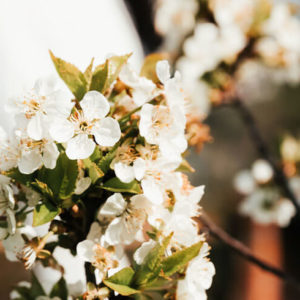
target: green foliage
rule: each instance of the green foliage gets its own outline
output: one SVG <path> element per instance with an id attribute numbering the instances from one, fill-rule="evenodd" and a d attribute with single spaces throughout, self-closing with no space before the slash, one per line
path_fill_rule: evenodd
<path id="1" fill-rule="evenodd" d="M 48 201 L 37 205 L 34 209 L 33 216 L 33 226 L 37 226 L 42 225 L 49 222 L 55 218 L 60 212 L 60 208 L 51 204 L 52 203 Z"/>
<path id="2" fill-rule="evenodd" d="M 46 295 L 45 292 L 42 287 L 40 283 L 34 274 L 33 272 L 32 275 L 31 285 L 30 294 L 31 299 L 35 299 L 39 296 L 44 295 Z"/>
<path id="3" fill-rule="evenodd" d="M 115 177 L 111 179 L 110 179 L 100 186 L 103 189 L 113 192 L 125 193 L 140 194 L 142 191 L 140 186 L 138 182 L 135 180 L 129 183 L 125 183 L 121 181 L 116 177 Z"/>
<path id="4" fill-rule="evenodd" d="M 94 57 L 91 61 L 90 65 L 88 66 L 83 74 L 87 83 L 87 90 L 91 89 L 90 88 L 91 83 L 93 74 L 93 69 Z"/>
<path id="5" fill-rule="evenodd" d="M 3 174 L 11 178 L 17 182 L 24 185 L 28 185 L 30 183 L 34 181 L 34 175 L 35 173 L 27 175 L 20 172 L 18 168 L 14 168 L 10 170 Z"/>
<path id="6" fill-rule="evenodd" d="M 144 61 L 140 74 L 141 76 L 145 77 L 150 80 L 151 80 L 155 83 L 159 83 L 160 82 L 156 74 L 156 65 L 158 61 L 167 59 L 169 57 L 165 54 L 159 53 L 155 53 L 147 56 Z"/>
<path id="7" fill-rule="evenodd" d="M 55 57 L 53 53 L 49 51 L 52 60 L 59 75 L 69 88 L 77 100 L 81 100 L 87 91 L 88 82 L 87 81 L 85 76 L 78 68 L 71 64 L 59 58 Z"/>
<path id="8" fill-rule="evenodd" d="M 61 277 L 61 278 L 53 287 L 50 293 L 50 297 L 58 297 L 62 300 L 67 300 L 68 296 L 68 292 L 67 288 L 66 283 L 63 277 Z"/>
<path id="9" fill-rule="evenodd" d="M 97 66 L 93 74 L 90 87 L 90 90 L 96 90 L 104 94 L 110 87 L 112 83 L 116 80 L 123 66 L 127 61 L 131 54 L 127 54 L 129 55 L 119 56 L 113 56 L 107 59 L 105 63 L 101 65 Z"/>
<path id="10" fill-rule="evenodd" d="M 107 279 L 103 281 L 105 285 L 122 295 L 125 296 L 136 294 L 136 293 L 140 293 L 140 291 L 130 287 L 130 285 L 134 276 L 134 270 L 129 267 L 128 267 L 121 270 L 112 276 Z"/>
<path id="11" fill-rule="evenodd" d="M 138 268 L 135 275 L 134 282 L 137 286 L 144 286 L 152 282 L 157 279 L 162 269 L 161 262 L 162 264 L 163 257 L 167 247 L 171 239 L 172 235 L 167 236 L 169 237 L 164 238 L 164 239 L 161 244 L 159 243 L 150 251 L 144 260 L 143 264 L 140 266 Z"/>
<path id="12" fill-rule="evenodd" d="M 62 153 L 58 158 L 56 166 L 53 170 L 44 168 L 40 171 L 38 177 L 41 182 L 47 183 L 48 187 L 52 190 L 54 199 L 66 199 L 72 195 L 76 187 L 76 182 L 78 175 L 78 168 L 76 160 L 71 160 L 67 157 L 65 153 Z"/>
<path id="13" fill-rule="evenodd" d="M 96 183 L 98 179 L 99 179 L 104 176 L 104 173 L 98 165 L 89 158 L 83 160 L 84 164 L 88 171 L 88 174 L 92 181 L 92 183 Z"/>
<path id="14" fill-rule="evenodd" d="M 185 250 L 178 251 L 172 255 L 168 257 L 162 261 L 162 269 L 165 276 L 170 276 L 172 275 L 184 267 L 191 260 L 198 255 L 201 248 L 203 244 L 203 242 L 199 242 L 197 243 L 184 249 Z"/>

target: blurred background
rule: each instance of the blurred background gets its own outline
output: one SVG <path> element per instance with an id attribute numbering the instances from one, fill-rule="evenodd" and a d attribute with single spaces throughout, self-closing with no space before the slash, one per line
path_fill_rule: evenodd
<path id="1" fill-rule="evenodd" d="M 164 49 L 164 37 L 155 30 L 154 18 L 155 14 L 155 1 L 147 0 L 85 0 L 54 0 L 50 1 L 28 0 L 0 0 L 0 98 L 3 104 L 22 89 L 32 85 L 35 79 L 42 75 L 55 74 L 47 52 L 50 48 L 57 56 L 65 58 L 81 68 L 87 65 L 91 56 L 100 61 L 109 53 L 122 53 L 134 52 L 133 61 L 136 68 L 140 67 L 144 55 Z M 188 159 L 196 171 L 190 177 L 194 185 L 206 185 L 206 192 L 201 204 L 207 213 L 219 225 L 232 235 L 246 244 L 260 257 L 281 268 L 300 280 L 300 241 L 298 237 L 300 230 L 300 218 L 295 216 L 287 228 L 282 229 L 275 225 L 260 225 L 238 214 L 238 206 L 243 197 L 233 189 L 233 180 L 237 172 L 243 169 L 249 169 L 258 156 L 238 113 L 228 105 L 211 110 L 204 123 L 211 127 L 212 142 L 204 145 L 200 155 L 191 149 Z M 222 243 L 214 239 L 209 239 L 212 247 L 211 258 L 217 270 L 212 287 L 208 292 L 208 300 L 266 300 L 300 300 L 300 292 L 287 285 L 276 277 L 259 269 L 239 256 Z M 255 116 L 259 128 L 264 138 L 268 142 L 273 153 L 278 155 L 278 145 L 281 137 L 287 133 L 299 137 L 300 119 L 300 87 L 296 83 L 292 86 L 271 84 L 266 81 L 257 83 L 257 78 L 253 78 L 251 89 L 247 91 L 246 104 Z M 0 245 L 0 299 L 9 299 L 9 292 L 14 284 L 29 277 L 21 264 L 6 261 L 3 251 Z M 5 112 L 0 110 L 1 126 L 10 127 L 10 122 L 5 119 Z M 300 39 L 299 33 L 293 39 Z"/>

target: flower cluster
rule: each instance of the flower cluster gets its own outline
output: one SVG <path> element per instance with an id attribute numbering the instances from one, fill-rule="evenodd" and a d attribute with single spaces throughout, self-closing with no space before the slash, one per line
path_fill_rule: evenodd
<path id="1" fill-rule="evenodd" d="M 286 1 L 256 0 L 210 0 L 208 1 L 199 1 L 200 5 L 196 5 L 196 1 L 180 1 L 160 1 L 156 11 L 156 25 L 160 33 L 164 34 L 166 43 L 175 51 L 174 62 L 183 75 L 183 84 L 196 106 L 200 107 L 201 112 L 209 113 L 210 103 L 217 104 L 233 99 L 236 95 L 247 95 L 247 87 L 256 80 L 252 78 L 262 77 L 261 73 L 277 82 L 299 83 L 300 65 L 300 43 L 297 37 L 300 29 L 300 22 L 296 15 L 295 8 Z M 173 46 L 175 38 L 170 36 L 170 32 L 177 36 L 177 48 Z M 254 70 L 255 76 L 247 77 L 250 68 Z M 161 30 L 172 27 L 181 28 L 176 30 Z M 163 13 L 168 8 L 169 14 Z M 163 47 L 168 50 L 168 46 Z"/>
<path id="2" fill-rule="evenodd" d="M 171 77 L 169 63 L 163 60 L 146 60 L 140 75 L 133 70 L 128 62 L 129 55 L 109 57 L 103 64 L 93 68 L 93 61 L 83 74 L 74 66 L 50 54 L 59 74 L 74 95 L 73 99 L 63 92 L 56 89 L 53 81 L 39 81 L 31 92 L 13 101 L 8 110 L 14 114 L 15 128 L 9 136 L 1 131 L 0 168 L 2 173 L 0 180 L 1 201 L 0 205 L 1 221 L 0 237 L 9 260 L 22 260 L 26 268 L 34 270 L 33 283 L 16 289 L 11 298 L 38 299 L 70 299 L 74 296 L 83 299 L 108 299 L 116 294 L 123 296 L 145 295 L 158 297 L 166 295 L 180 299 L 205 299 L 215 271 L 213 264 L 208 259 L 209 247 L 199 229 L 195 219 L 201 212 L 199 204 L 204 192 L 204 186 L 193 187 L 182 172 L 192 169 L 183 157 L 190 139 L 195 138 L 187 122 L 188 109 L 181 85 L 179 72 Z M 46 289 L 38 282 L 38 268 L 65 270 L 65 278 L 61 278 Z M 71 278 L 67 263 L 72 260 L 71 273 L 78 273 L 76 281 Z M 63 248 L 68 248 L 75 257 L 67 258 Z M 59 257 L 58 252 L 64 253 L 63 258 Z"/>
<path id="3" fill-rule="evenodd" d="M 273 182 L 274 176 L 273 170 L 267 161 L 260 159 L 253 163 L 251 170 L 244 170 L 239 172 L 234 179 L 234 187 L 239 193 L 245 196 L 245 198 L 240 205 L 239 210 L 241 214 L 251 217 L 255 222 L 262 224 L 276 224 L 281 227 L 287 227 L 296 213 L 295 207 L 289 199 L 282 197 L 280 191 Z"/>

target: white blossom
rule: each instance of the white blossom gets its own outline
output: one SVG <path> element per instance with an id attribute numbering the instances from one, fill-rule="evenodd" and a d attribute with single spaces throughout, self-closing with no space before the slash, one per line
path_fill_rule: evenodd
<path id="1" fill-rule="evenodd" d="M 28 121 L 26 125 L 27 135 L 34 140 L 40 140 L 48 136 L 48 129 L 52 121 L 59 116 L 64 117 L 70 114 L 72 107 L 71 99 L 68 98 L 65 93 L 59 90 L 55 90 L 55 84 L 53 80 L 50 79 L 46 80 L 38 80 L 32 90 L 23 96 L 16 99 L 8 108 L 9 111 L 13 111 L 17 117 L 24 116 Z"/>
<path id="2" fill-rule="evenodd" d="M 147 198 L 143 195 L 136 195 L 130 198 L 131 199 L 127 202 L 120 193 L 115 193 L 107 199 L 105 203 L 101 209 L 99 213 L 99 217 L 104 216 L 114 218 L 110 223 L 105 233 L 105 239 L 110 245 L 125 244 L 129 244 L 133 242 L 138 236 L 143 227 L 144 223 L 146 220 L 147 214 L 151 209 L 150 203 Z"/>
<path id="3" fill-rule="evenodd" d="M 88 91 L 80 102 L 81 110 L 77 110 L 67 119 L 57 119 L 52 125 L 50 129 L 50 133 L 54 140 L 61 143 L 67 143 L 66 152 L 67 156 L 71 159 L 84 159 L 89 157 L 93 153 L 96 144 L 91 136 L 94 136 L 95 140 L 99 145 L 108 147 L 112 146 L 120 139 L 121 133 L 119 124 L 115 119 L 105 116 L 109 113 L 110 107 L 108 101 L 102 94 L 96 91 Z"/>
<path id="4" fill-rule="evenodd" d="M 189 263 L 184 280 L 179 280 L 178 282 L 176 294 L 178 300 L 188 300 L 195 299 L 205 300 L 207 299 L 206 290 L 209 289 L 212 283 L 212 279 L 215 274 L 215 268 L 212 262 L 211 262 L 206 258 L 209 253 L 209 247 L 207 243 L 204 243 L 200 251 L 199 255 L 189 262 Z"/>

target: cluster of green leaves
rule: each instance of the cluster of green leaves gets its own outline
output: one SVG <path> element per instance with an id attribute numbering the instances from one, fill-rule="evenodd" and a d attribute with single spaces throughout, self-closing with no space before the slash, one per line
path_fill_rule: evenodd
<path id="1" fill-rule="evenodd" d="M 68 290 L 66 284 L 66 283 L 63 277 L 61 277 L 57 283 L 53 286 L 51 291 L 49 295 L 47 295 L 43 288 L 41 284 L 33 273 L 32 274 L 31 283 L 30 287 L 21 286 L 17 286 L 13 289 L 20 295 L 17 299 L 16 297 L 15 300 L 34 300 L 39 296 L 48 296 L 51 298 L 57 297 L 62 300 L 67 300 L 68 296 Z"/>
<path id="2" fill-rule="evenodd" d="M 148 254 L 141 265 L 135 265 L 134 269 L 128 267 L 121 270 L 112 276 L 103 281 L 106 286 L 124 296 L 132 296 L 138 299 L 142 299 L 151 293 L 157 286 L 161 291 L 172 282 L 172 276 L 179 272 L 183 272 L 189 261 L 198 255 L 203 243 L 201 242 L 195 244 L 182 250 L 176 252 L 170 256 L 165 257 L 166 250 L 173 235 L 169 235 L 162 242 L 157 244 Z"/>

